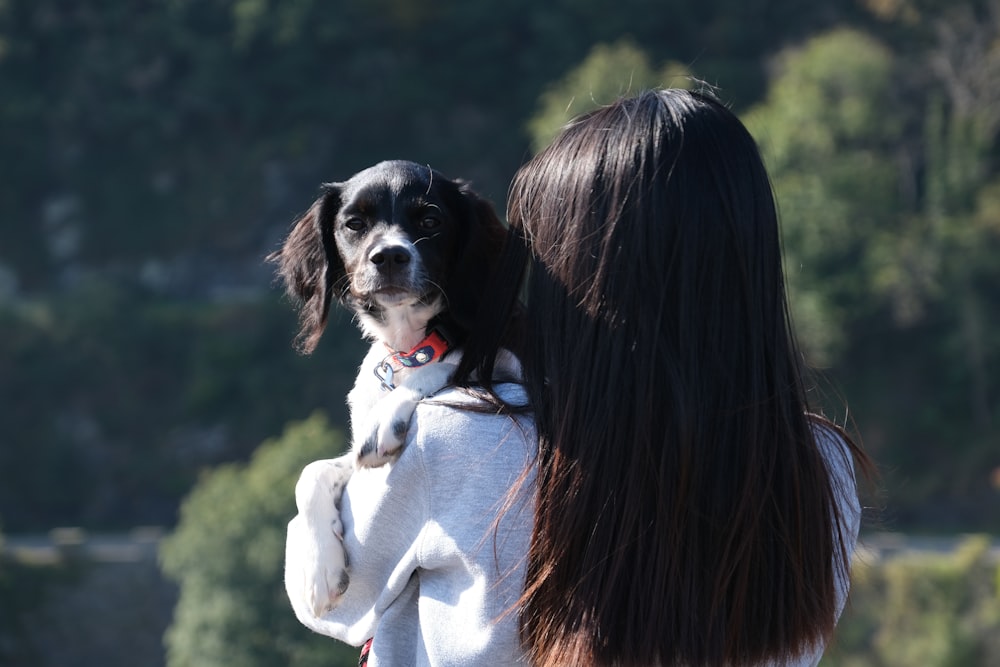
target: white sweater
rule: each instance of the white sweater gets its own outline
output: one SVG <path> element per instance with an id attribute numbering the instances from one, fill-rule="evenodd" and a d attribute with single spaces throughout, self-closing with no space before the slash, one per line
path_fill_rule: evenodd
<path id="1" fill-rule="evenodd" d="M 532 463 L 536 450 L 536 438 L 531 419 L 473 412 L 442 404 L 472 404 L 473 398 L 452 388 L 417 406 L 403 452 L 391 466 L 356 471 L 345 489 L 341 509 L 351 578 L 349 587 L 337 607 L 320 618 L 299 618 L 312 630 L 358 646 L 374 635 L 368 665 L 372 667 L 511 665 L 521 662 L 515 604 L 523 589 L 525 564 L 533 522 L 534 482 Z M 499 385 L 497 394 L 513 404 L 523 404 L 527 397 L 519 385 Z M 293 518 L 288 531 L 299 530 L 300 524 Z M 503 517 L 498 528 L 494 524 L 501 512 Z"/>
<path id="2" fill-rule="evenodd" d="M 534 469 L 529 466 L 536 453 L 536 439 L 531 420 L 455 409 L 441 403 L 472 403 L 468 396 L 452 389 L 418 405 L 404 450 L 397 461 L 387 467 L 357 471 L 347 486 L 341 508 L 351 575 L 350 585 L 339 605 L 321 618 L 299 618 L 315 631 L 358 646 L 374 635 L 369 667 L 513 665 L 526 663 L 518 639 L 516 602 L 523 588 L 525 563 L 533 522 Z M 856 491 L 853 464 L 844 444 L 828 430 L 819 428 L 816 439 L 833 474 L 844 519 L 844 533 L 852 551 L 858 533 L 861 513 Z M 524 392 L 518 385 L 501 385 L 499 395 L 516 405 L 525 402 Z M 825 649 L 820 646 L 794 663 L 792 667 L 814 667 Z M 843 608 L 849 588 L 849 581 L 838 576 L 838 610 Z M 501 512 L 504 516 L 497 531 L 494 521 Z M 300 529 L 293 518 L 288 531 Z M 511 488 L 521 488 L 520 494 L 512 495 Z"/>

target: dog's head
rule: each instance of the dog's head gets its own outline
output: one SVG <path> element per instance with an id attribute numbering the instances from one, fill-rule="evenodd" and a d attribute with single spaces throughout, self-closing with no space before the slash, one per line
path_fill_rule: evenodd
<path id="1" fill-rule="evenodd" d="M 474 319 L 505 231 L 492 206 L 461 181 L 451 180 L 428 167 L 405 161 L 386 161 L 360 172 L 343 182 L 324 184 L 322 193 L 303 217 L 296 221 L 282 248 L 267 258 L 275 262 L 289 294 L 301 303 L 299 345 L 304 352 L 312 352 L 325 328 L 333 300 L 356 312 L 366 333 L 376 337 L 391 311 L 407 309 L 426 320 L 445 310 L 459 329 L 468 329 Z"/>

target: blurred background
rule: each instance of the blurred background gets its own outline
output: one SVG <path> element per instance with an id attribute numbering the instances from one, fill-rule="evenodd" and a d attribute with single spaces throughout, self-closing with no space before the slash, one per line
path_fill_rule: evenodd
<path id="1" fill-rule="evenodd" d="M 304 630 L 293 617 L 281 586 L 284 526 L 294 512 L 292 487 L 302 464 L 344 448 L 345 398 L 364 347 L 348 316 L 337 314 L 318 351 L 306 359 L 292 351 L 296 317 L 262 261 L 326 181 L 339 180 L 383 158 L 408 158 L 468 180 L 502 212 L 510 176 L 571 116 L 627 91 L 704 81 L 743 118 L 762 146 L 780 202 L 794 320 L 810 363 L 822 372 L 814 397 L 837 422 L 854 424 L 883 474 L 866 504 L 871 508 L 852 598 L 823 666 L 1000 665 L 1000 178 L 1000 0 L 572 0 L 487 2 L 471 0 L 0 0 L 0 666 L 352 665 L 358 652 Z"/>

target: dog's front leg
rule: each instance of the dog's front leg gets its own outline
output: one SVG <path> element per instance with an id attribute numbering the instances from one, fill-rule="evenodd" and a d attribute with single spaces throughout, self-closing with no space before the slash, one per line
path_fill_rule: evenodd
<path id="1" fill-rule="evenodd" d="M 410 421 L 417 404 L 423 399 L 433 395 L 449 384 L 456 365 L 449 363 L 440 362 L 408 370 L 405 378 L 390 392 L 382 397 L 368 413 L 364 425 L 357 433 L 365 438 L 360 447 L 356 447 L 358 467 L 377 467 L 389 462 L 397 456 L 403 445 L 409 428 Z"/>
<path id="2" fill-rule="evenodd" d="M 334 608 L 347 588 L 349 581 L 347 556 L 343 544 L 343 526 L 340 515 L 340 502 L 343 491 L 353 471 L 352 454 L 346 454 L 335 459 L 315 461 L 304 468 L 295 487 L 295 495 L 300 521 L 305 525 L 303 530 L 289 531 L 289 543 L 286 552 L 286 588 L 291 596 L 302 596 L 297 604 L 304 604 L 317 618 Z"/>

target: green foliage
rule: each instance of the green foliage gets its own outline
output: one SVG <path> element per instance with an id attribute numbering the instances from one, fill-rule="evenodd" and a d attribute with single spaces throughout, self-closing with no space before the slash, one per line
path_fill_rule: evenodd
<path id="1" fill-rule="evenodd" d="M 800 336 L 813 363 L 829 365 L 843 345 L 845 332 L 844 309 L 865 303 L 870 281 L 857 267 L 874 232 L 888 228 L 898 207 L 895 165 L 886 148 L 899 139 L 901 129 L 895 116 L 883 113 L 889 98 L 893 64 L 891 52 L 870 37 L 853 30 L 839 30 L 810 39 L 803 47 L 784 52 L 778 60 L 778 73 L 763 103 L 746 113 L 746 125 L 762 145 L 781 210 L 790 297 Z"/>
<path id="2" fill-rule="evenodd" d="M 0 484 L 0 500 L 7 528 L 22 531 L 36 525 L 82 525 L 120 528 L 138 524 L 172 525 L 178 500 L 190 489 L 202 467 L 228 460 L 244 460 L 267 434 L 278 432 L 285 423 L 322 407 L 337 423 L 347 423 L 345 400 L 366 345 L 346 316 L 334 315 L 320 349 L 308 358 L 297 354 L 290 345 L 296 326 L 291 306 L 276 299 L 221 304 L 168 299 L 103 281 L 91 281 L 75 291 L 49 300 L 0 306 L 0 400 L 5 407 L 4 438 L 15 445 L 0 448 L 0 471 L 10 471 Z"/>
<path id="3" fill-rule="evenodd" d="M 824 667 L 963 667 L 1000 664 L 1000 640 L 995 631 L 1000 625 L 1000 591 L 997 578 L 1000 573 L 995 552 L 991 554 L 989 541 L 985 536 L 969 537 L 953 554 L 902 555 L 870 563 L 860 559 L 856 564 L 850 602 L 839 625 L 834 644 L 820 664 Z"/>
<path id="4" fill-rule="evenodd" d="M 767 151 L 772 169 L 781 172 L 810 160 L 830 158 L 845 147 L 859 150 L 884 148 L 900 136 L 899 117 L 885 113 L 891 90 L 889 85 L 893 71 L 892 55 L 884 45 L 862 32 L 844 28 L 812 37 L 803 46 L 782 51 L 775 64 L 778 73 L 769 86 L 764 108 L 748 115 L 748 121 L 755 129 Z"/>
<path id="5" fill-rule="evenodd" d="M 0 483 L 0 510 L 13 531 L 40 530 L 65 523 L 108 530 L 138 523 L 172 524 L 177 504 L 202 466 L 245 458 L 259 441 L 320 406 L 337 422 L 362 347 L 345 315 L 309 359 L 296 358 L 288 344 L 296 327 L 290 307 L 271 298 L 260 260 L 315 195 L 317 185 L 391 156 L 415 159 L 467 180 L 501 207 L 510 177 L 531 149 L 525 126 L 546 87 L 579 64 L 595 44 L 632 44 L 637 58 L 649 63 L 696 63 L 700 76 L 721 86 L 730 100 L 742 105 L 762 94 L 764 68 L 760 56 L 823 19 L 832 3 L 846 8 L 852 0 L 827 0 L 820 8 L 793 0 L 773 0 L 765 11 L 735 0 L 712 0 L 694 5 L 686 0 L 566 0 L 493 3 L 392 0 L 152 0 L 148 2 L 0 0 L 0 242 Z M 219 296 L 219 282 L 244 288 L 239 300 Z M 154 285 L 158 266 L 171 280 Z"/>
<path id="6" fill-rule="evenodd" d="M 355 663 L 357 650 L 311 633 L 298 623 L 287 600 L 282 583 L 285 527 L 294 512 L 294 484 L 303 466 L 313 460 L 332 457 L 342 452 L 345 444 L 341 433 L 331 430 L 325 418 L 318 414 L 288 427 L 280 439 L 264 442 L 247 464 L 226 464 L 206 474 L 183 503 L 178 528 L 161 545 L 161 561 L 164 572 L 181 586 L 173 623 L 165 636 L 169 667 L 253 666 L 278 664 L 299 667 Z"/>
<path id="7" fill-rule="evenodd" d="M 486 3 L 334 0 L 153 0 L 139 4 L 89 0 L 68 3 L 6 0 L 0 24 L 0 155 L 9 156 L 0 166 L 0 240 L 0 263 L 12 265 L 23 286 L 47 290 L 68 259 L 97 265 L 179 254 L 195 246 L 229 256 L 258 252 L 271 224 L 297 210 L 320 181 L 340 178 L 381 158 L 412 158 L 474 181 L 483 192 L 499 202 L 529 143 L 523 125 L 545 85 L 578 62 L 593 44 L 631 37 L 660 60 L 691 61 L 713 45 L 718 55 L 701 58 L 700 69 L 706 76 L 722 72 L 745 99 L 757 94 L 762 78 L 758 56 L 774 48 L 773 26 L 750 8 L 730 0 L 715 0 L 718 10 L 695 11 L 683 0 L 650 4 L 644 0 Z M 73 257 L 52 257 L 51 236 L 61 230 L 76 236 Z M 799 24 L 812 23 L 822 13 L 809 9 L 786 17 Z M 62 203 L 71 202 L 69 219 L 45 221 Z M 766 23 L 768 30 L 744 31 L 741 18 Z M 770 3 L 775 14 L 797 6 L 792 0 Z"/>
<path id="8" fill-rule="evenodd" d="M 0 508 L 11 531 L 42 529 L 65 522 L 106 529 L 138 522 L 173 523 L 177 500 L 191 487 L 201 466 L 246 458 L 257 442 L 319 406 L 336 422 L 362 346 L 345 316 L 312 358 L 297 358 L 288 344 L 295 327 L 290 308 L 269 297 L 263 271 L 243 284 L 258 296 L 238 302 L 213 296 L 232 266 L 251 273 L 322 182 L 388 157 L 410 157 L 463 177 L 500 204 L 512 173 L 532 149 L 531 133 L 549 133 L 569 114 L 641 85 L 680 84 L 691 70 L 745 114 L 768 155 L 782 207 L 795 318 L 811 360 L 827 367 L 848 398 L 866 441 L 887 469 L 895 520 L 951 528 L 956 512 L 977 527 L 996 516 L 996 490 L 985 481 L 998 462 L 991 449 L 1000 419 L 1000 295 L 996 133 L 997 25 L 980 0 L 869 0 L 883 22 L 860 19 L 854 0 L 739 2 L 735 0 L 570 0 L 494 3 L 385 0 L 152 0 L 148 2 L 3 0 L 0 6 L 0 334 Z M 183 277 L 191 288 L 152 293 L 138 277 L 159 265 Z M 868 29 L 828 31 L 832 24 Z"/>
<path id="9" fill-rule="evenodd" d="M 647 55 L 630 40 L 622 40 L 613 44 L 597 44 L 583 61 L 542 94 L 538 111 L 529 122 L 528 127 L 535 153 L 544 148 L 570 119 L 614 100 L 621 96 L 656 87 L 688 87 L 691 83 L 690 74 L 685 66 L 676 62 L 665 65 L 657 70 L 650 64 Z"/>
<path id="10" fill-rule="evenodd" d="M 811 363 L 830 367 L 842 386 L 868 448 L 888 471 L 885 479 L 894 514 L 888 520 L 911 522 L 921 498 L 950 499 L 950 507 L 939 515 L 996 516 L 996 491 L 988 472 L 998 465 L 994 447 L 1000 400 L 994 380 L 1000 360 L 998 268 L 994 258 L 1000 250 L 991 150 L 998 129 L 985 95 L 971 86 L 968 99 L 954 100 L 946 94 L 955 82 L 927 83 L 918 95 L 905 83 L 923 79 L 921 57 L 897 58 L 884 43 L 858 31 L 836 30 L 815 37 L 778 57 L 777 75 L 763 103 L 746 113 L 747 124 L 761 143 L 781 209 L 790 297 L 798 330 Z M 925 504 L 922 521 L 944 528 L 954 523 L 935 518 Z M 929 45 L 926 59 L 944 59 L 943 46 Z"/>

